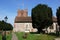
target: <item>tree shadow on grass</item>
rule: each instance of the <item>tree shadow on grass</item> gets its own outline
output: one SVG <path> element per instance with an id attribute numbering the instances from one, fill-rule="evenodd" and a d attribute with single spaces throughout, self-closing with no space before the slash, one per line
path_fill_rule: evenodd
<path id="1" fill-rule="evenodd" d="M 32 34 L 41 34 L 39 33 L 45 34 L 45 32 L 39 32 L 41 33 L 35 32 L 29 32 Z"/>
<path id="2" fill-rule="evenodd" d="M 56 33 L 49 33 L 48 35 L 59 37 L 60 37 L 60 32 L 58 36 Z"/>
<path id="3" fill-rule="evenodd" d="M 48 35 L 56 36 L 56 33 L 49 33 Z"/>
<path id="4" fill-rule="evenodd" d="M 37 32 L 39 31 L 35 32 L 29 32 L 32 34 L 41 34 L 39 33 L 45 34 L 45 31 Z"/>
<path id="5" fill-rule="evenodd" d="M 40 34 L 37 32 L 29 32 L 32 34 Z"/>
<path id="6" fill-rule="evenodd" d="M 51 36 L 60 37 L 60 33 L 59 32 L 59 36 L 56 35 L 56 33 L 44 33 L 40 32 L 43 34 L 51 35 Z M 32 34 L 39 34 L 41 33 L 35 32 L 29 32 Z"/>

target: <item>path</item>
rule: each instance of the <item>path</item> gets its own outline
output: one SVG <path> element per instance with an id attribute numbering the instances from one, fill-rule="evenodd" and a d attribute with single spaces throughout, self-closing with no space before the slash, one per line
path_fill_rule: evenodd
<path id="1" fill-rule="evenodd" d="M 10 40 L 18 40 L 18 39 L 15 33 L 12 33 L 12 39 Z"/>
<path id="2" fill-rule="evenodd" d="M 60 40 L 60 38 L 55 38 L 55 40 Z"/>

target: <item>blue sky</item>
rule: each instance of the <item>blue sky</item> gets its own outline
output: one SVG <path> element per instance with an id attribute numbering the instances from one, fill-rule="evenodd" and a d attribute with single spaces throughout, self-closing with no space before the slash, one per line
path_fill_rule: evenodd
<path id="1" fill-rule="evenodd" d="M 7 22 L 11 23 L 13 25 L 14 24 L 14 20 L 17 15 L 17 10 L 20 9 L 28 9 L 28 16 L 31 16 L 31 9 L 37 5 L 38 4 L 45 4 L 52 8 L 54 17 L 56 14 L 56 10 L 60 5 L 60 0 L 0 0 L 0 20 L 3 20 L 6 15 L 8 17 L 8 21 Z"/>

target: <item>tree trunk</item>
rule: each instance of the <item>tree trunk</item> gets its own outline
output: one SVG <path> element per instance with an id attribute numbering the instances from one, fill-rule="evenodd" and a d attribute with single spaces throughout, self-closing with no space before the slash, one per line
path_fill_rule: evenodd
<path id="1" fill-rule="evenodd" d="M 6 38 L 5 31 L 2 31 L 2 40 L 6 40 Z"/>
<path id="2" fill-rule="evenodd" d="M 59 26 L 56 25 L 56 36 L 59 36 Z"/>
<path id="3" fill-rule="evenodd" d="M 38 28 L 38 33 L 42 33 L 42 29 L 40 28 Z"/>

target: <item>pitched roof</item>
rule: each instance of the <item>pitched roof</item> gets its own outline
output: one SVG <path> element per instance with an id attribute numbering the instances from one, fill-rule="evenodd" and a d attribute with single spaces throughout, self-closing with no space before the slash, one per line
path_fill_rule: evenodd
<path id="1" fill-rule="evenodd" d="M 19 23 L 24 22 L 22 23 L 26 22 L 29 23 L 27 22 L 32 22 L 32 21 L 31 17 L 16 17 L 15 19 L 15 23 Z"/>
<path id="2" fill-rule="evenodd" d="M 57 22 L 57 17 L 52 16 L 54 17 L 52 17 L 53 22 Z"/>
<path id="3" fill-rule="evenodd" d="M 16 17 L 15 19 L 15 23 L 31 23 L 32 21 L 31 17 Z M 57 22 L 57 18 L 53 16 L 52 18 L 53 22 Z"/>

